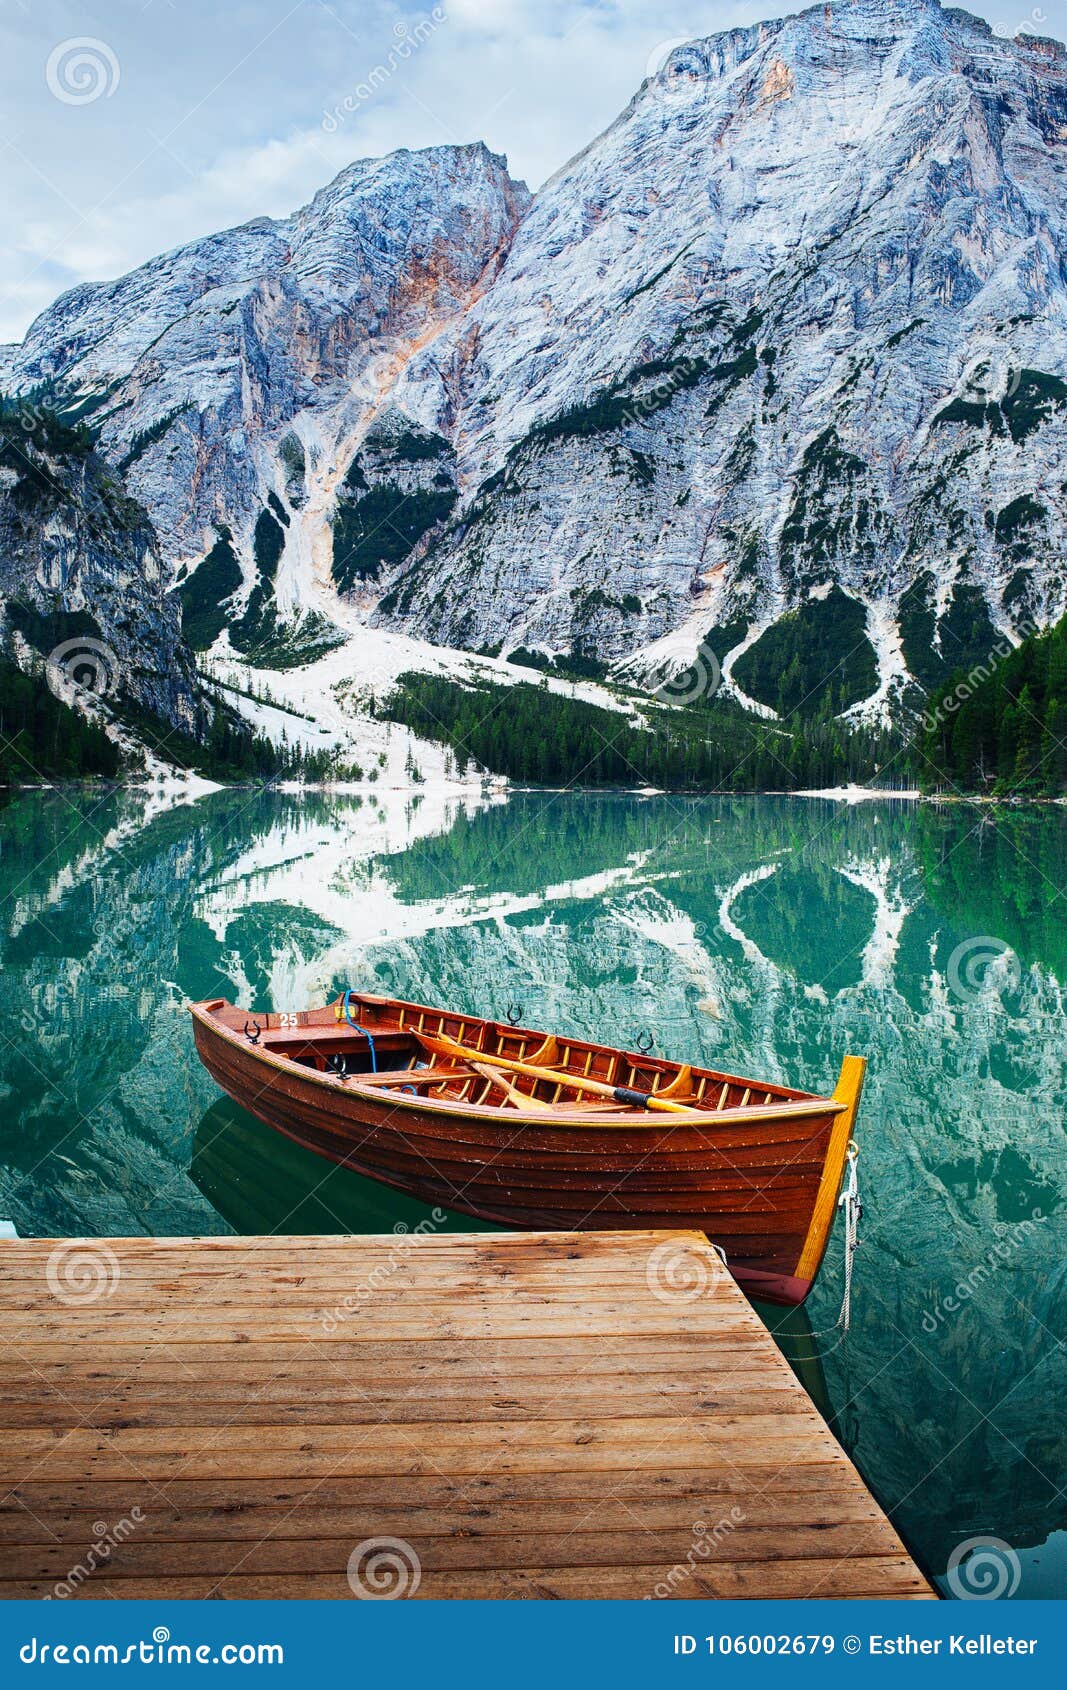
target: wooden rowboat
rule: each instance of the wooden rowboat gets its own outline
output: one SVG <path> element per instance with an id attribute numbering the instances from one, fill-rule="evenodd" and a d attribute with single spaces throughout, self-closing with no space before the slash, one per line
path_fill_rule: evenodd
<path id="1" fill-rule="evenodd" d="M 252 1015 L 219 998 L 191 1005 L 198 1055 L 217 1083 L 239 1104 L 298 1144 L 430 1204 L 528 1230 L 697 1228 L 721 1247 L 732 1275 L 751 1297 L 786 1304 L 802 1303 L 817 1273 L 829 1237 L 862 1087 L 865 1061 L 847 1056 L 832 1098 L 491 1020 L 351 991 L 322 1009 Z"/>

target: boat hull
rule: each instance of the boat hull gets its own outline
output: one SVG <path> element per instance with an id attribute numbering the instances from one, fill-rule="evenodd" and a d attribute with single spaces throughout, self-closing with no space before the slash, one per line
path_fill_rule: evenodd
<path id="1" fill-rule="evenodd" d="M 733 1278 L 754 1298 L 788 1304 L 803 1302 L 822 1256 L 809 1248 L 816 1202 L 829 1177 L 835 1199 L 841 1171 L 828 1166 L 843 1130 L 841 1104 L 828 1099 L 804 1116 L 731 1121 L 729 1110 L 715 1119 L 643 1112 L 637 1119 L 582 1119 L 495 1109 L 475 1109 L 456 1099 L 402 1094 L 376 1095 L 356 1077 L 342 1078 L 279 1057 L 219 1019 L 217 1003 L 192 1006 L 197 1053 L 219 1087 L 260 1120 L 308 1150 L 428 1204 L 522 1230 L 697 1228 L 721 1247 Z"/>

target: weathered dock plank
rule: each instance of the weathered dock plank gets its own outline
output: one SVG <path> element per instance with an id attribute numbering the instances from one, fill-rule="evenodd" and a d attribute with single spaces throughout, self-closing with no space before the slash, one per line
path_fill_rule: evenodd
<path id="1" fill-rule="evenodd" d="M 0 1242 L 0 1596 L 215 1597 L 350 1597 L 372 1590 L 364 1565 L 378 1539 L 399 1541 L 399 1585 L 418 1597 L 931 1597 L 930 1588 L 702 1234 L 607 1233 L 414 1237 Z"/>

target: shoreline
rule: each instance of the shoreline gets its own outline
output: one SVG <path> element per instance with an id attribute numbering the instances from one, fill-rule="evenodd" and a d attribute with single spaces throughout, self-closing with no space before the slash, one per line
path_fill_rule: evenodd
<path id="1" fill-rule="evenodd" d="M 811 789 L 676 789 L 641 786 L 549 785 L 540 786 L 492 775 L 477 781 L 376 782 L 343 780 L 218 781 L 191 774 L 187 779 L 177 776 L 164 779 L 107 779 L 91 776 L 7 783 L 0 782 L 0 793 L 70 791 L 142 793 L 146 798 L 169 798 L 177 802 L 194 802 L 215 793 L 229 791 L 270 790 L 291 795 L 307 793 L 365 797 L 401 793 L 417 796 L 442 793 L 455 796 L 532 793 L 671 798 L 678 800 L 756 798 L 823 800 L 851 805 L 876 802 L 937 805 L 1008 806 L 1014 808 L 1067 806 L 1067 796 L 925 792 L 918 789 L 885 789 L 851 786 Z"/>

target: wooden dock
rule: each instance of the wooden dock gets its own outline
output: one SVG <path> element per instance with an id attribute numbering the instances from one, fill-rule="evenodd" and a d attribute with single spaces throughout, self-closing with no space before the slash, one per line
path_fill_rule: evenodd
<path id="1" fill-rule="evenodd" d="M 698 1233 L 581 1233 L 0 1242 L 0 1595 L 121 1597 L 340 1598 L 363 1594 L 441 1597 L 922 1598 L 934 1594 L 706 1240 Z"/>

